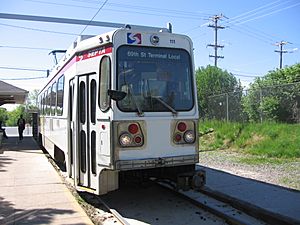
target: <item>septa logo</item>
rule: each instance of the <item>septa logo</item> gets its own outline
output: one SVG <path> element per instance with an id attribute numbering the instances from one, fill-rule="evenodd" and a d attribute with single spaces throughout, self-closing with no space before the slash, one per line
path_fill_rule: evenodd
<path id="1" fill-rule="evenodd" d="M 127 43 L 130 44 L 141 44 L 142 42 L 141 37 L 141 33 L 127 33 Z"/>

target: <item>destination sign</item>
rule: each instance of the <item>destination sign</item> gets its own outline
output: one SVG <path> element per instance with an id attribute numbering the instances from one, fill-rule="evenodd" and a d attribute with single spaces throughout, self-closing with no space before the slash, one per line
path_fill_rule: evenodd
<path id="1" fill-rule="evenodd" d="M 172 60 L 179 60 L 181 59 L 181 55 L 179 54 L 168 53 L 158 52 L 152 53 L 154 52 L 141 51 L 137 51 L 129 50 L 127 51 L 127 55 L 128 57 L 137 58 L 159 59 Z"/>

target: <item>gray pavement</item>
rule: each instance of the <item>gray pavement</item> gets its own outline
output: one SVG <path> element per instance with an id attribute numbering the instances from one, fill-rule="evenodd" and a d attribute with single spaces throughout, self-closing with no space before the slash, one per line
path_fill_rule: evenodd
<path id="1" fill-rule="evenodd" d="M 19 144 L 17 138 L 11 137 L 8 139 L 4 139 L 0 151 L 0 225 L 5 224 L 72 224 L 76 225 L 93 224 L 64 184 L 59 176 L 53 167 L 39 148 L 32 137 L 25 137 Z"/>
<path id="2" fill-rule="evenodd" d="M 202 167 L 198 167 L 206 171 L 207 184 L 206 182 L 205 190 L 212 195 L 221 196 L 222 199 L 233 203 L 233 205 L 247 209 L 253 214 L 262 218 L 267 218 L 269 224 L 300 224 L 300 191 L 295 190 L 282 187 L 247 178 L 241 177 L 225 172 L 206 167 Z"/>

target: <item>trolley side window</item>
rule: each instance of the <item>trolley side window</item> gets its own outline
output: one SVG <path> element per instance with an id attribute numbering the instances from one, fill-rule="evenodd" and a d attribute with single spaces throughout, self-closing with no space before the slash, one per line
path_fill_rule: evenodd
<path id="1" fill-rule="evenodd" d="M 100 76 L 99 95 L 99 106 L 102 111 L 106 111 L 109 108 L 110 104 L 110 99 L 107 93 L 107 92 L 110 87 L 111 66 L 111 61 L 109 57 L 108 56 L 104 56 L 101 60 L 100 65 Z"/>
<path id="2" fill-rule="evenodd" d="M 97 170 L 96 169 L 97 166 L 96 161 L 96 133 L 97 132 L 93 131 L 91 133 L 91 169 L 93 174 L 96 175 Z"/>
<path id="3" fill-rule="evenodd" d="M 96 82 L 93 78 L 90 84 L 90 91 L 91 95 L 90 102 L 91 120 L 90 118 L 91 122 L 91 123 L 95 124 L 96 122 L 96 99 L 97 87 Z"/>
<path id="4" fill-rule="evenodd" d="M 42 115 L 45 115 L 45 108 L 46 104 L 45 101 L 46 103 L 46 99 L 45 95 L 46 97 L 46 93 L 45 91 L 42 95 Z"/>
<path id="5" fill-rule="evenodd" d="M 80 122 L 84 124 L 86 120 L 85 111 L 86 113 L 86 106 L 85 95 L 86 93 L 85 88 L 86 90 L 85 85 L 85 84 L 82 80 L 80 83 L 79 92 L 79 105 L 80 109 L 79 114 Z"/>
<path id="6" fill-rule="evenodd" d="M 46 115 L 50 115 L 50 109 L 51 95 L 51 87 L 49 87 L 47 91 L 46 104 Z"/>
<path id="7" fill-rule="evenodd" d="M 85 173 L 86 171 L 86 134 L 84 130 L 81 130 L 80 133 L 80 146 L 79 144 L 80 148 L 80 166 L 81 172 Z"/>
<path id="8" fill-rule="evenodd" d="M 57 86 L 57 115 L 60 116 L 63 114 L 63 105 L 64 89 L 64 76 L 62 76 L 58 79 Z"/>
<path id="9" fill-rule="evenodd" d="M 55 115 L 56 107 L 56 82 L 54 82 L 51 87 L 51 98 L 50 102 L 51 101 L 50 105 L 51 107 L 50 106 L 51 111 L 51 115 Z"/>

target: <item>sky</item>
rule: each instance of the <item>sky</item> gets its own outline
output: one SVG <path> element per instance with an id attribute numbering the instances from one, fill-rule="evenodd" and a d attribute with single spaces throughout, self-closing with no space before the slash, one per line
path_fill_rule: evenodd
<path id="1" fill-rule="evenodd" d="M 279 54 L 273 51 L 279 48 L 275 44 L 283 40 L 288 43 L 282 47 L 289 52 L 283 55 L 283 66 L 288 66 L 300 62 L 300 0 L 253 0 L 249 1 L 233 0 L 191 0 L 187 1 L 177 0 L 126 0 L 122 1 L 112 0 L 28 0 L 0 0 L 0 13 L 4 13 L 54 17 L 89 20 L 109 22 L 160 27 L 165 27 L 168 22 L 172 22 L 173 32 L 187 35 L 193 40 L 194 48 L 195 68 L 214 64 L 214 59 L 208 56 L 215 53 L 212 48 L 206 45 L 214 43 L 214 30 L 207 26 L 212 23 L 212 17 L 216 15 L 223 15 L 217 24 L 225 28 L 218 30 L 218 44 L 225 46 L 217 52 L 225 58 L 218 60 L 218 67 L 234 74 L 242 83 L 246 87 L 257 77 L 265 75 L 269 71 L 279 67 Z M 100 34 L 115 29 L 111 28 L 89 26 L 84 31 L 85 25 L 73 25 L 2 19 L 0 17 L 0 79 L 6 82 L 29 91 L 40 89 L 45 81 L 46 70 L 54 67 L 53 57 L 47 54 L 54 49 L 67 49 L 80 33 L 85 34 Z"/>

